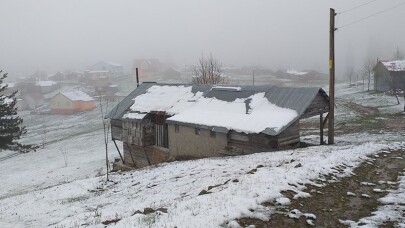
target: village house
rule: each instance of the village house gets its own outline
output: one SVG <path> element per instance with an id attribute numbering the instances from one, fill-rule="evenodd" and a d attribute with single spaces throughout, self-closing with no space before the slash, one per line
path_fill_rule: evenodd
<path id="1" fill-rule="evenodd" d="M 138 70 L 139 74 L 143 76 L 143 77 L 154 76 L 158 75 L 160 73 L 165 69 L 165 65 L 158 60 L 159 59 L 155 59 L 151 58 L 153 59 L 139 59 L 134 62 L 132 71 L 133 70 L 132 74 L 135 75 L 136 75 L 136 68 L 138 68 Z"/>
<path id="2" fill-rule="evenodd" d="M 118 86 L 118 85 L 111 84 L 110 82 L 101 81 L 99 82 L 95 82 L 94 85 L 95 90 L 95 94 L 99 95 L 103 95 L 112 96 L 119 91 Z"/>
<path id="3" fill-rule="evenodd" d="M 111 74 L 109 71 L 105 70 L 90 70 L 92 71 L 87 71 L 85 72 L 85 76 L 82 81 L 91 84 L 97 82 L 103 81 L 106 82 L 110 81 L 111 75 Z"/>
<path id="4" fill-rule="evenodd" d="M 124 74 L 123 70 L 123 66 L 119 64 L 107 62 L 105 61 L 101 61 L 91 66 L 90 67 L 90 71 L 105 71 L 109 73 L 109 75 L 116 77 L 117 76 L 121 76 Z"/>
<path id="5" fill-rule="evenodd" d="M 48 79 L 54 81 L 61 82 L 65 80 L 65 74 L 61 72 L 57 71 L 59 72 L 57 72 L 53 75 L 49 76 Z"/>
<path id="6" fill-rule="evenodd" d="M 95 100 L 91 97 L 85 93 L 80 91 L 76 91 L 72 92 L 60 92 L 51 98 L 50 103 L 51 114 L 72 114 L 80 112 L 89 111 L 96 107 Z"/>
<path id="7" fill-rule="evenodd" d="M 299 147 L 300 141 L 300 119 L 321 115 L 320 133 L 322 134 L 324 123 L 322 119 L 324 113 L 328 112 L 329 98 L 321 88 L 302 88 L 267 86 L 238 86 L 183 85 L 148 83 L 143 83 L 134 90 L 115 107 L 111 111 L 107 116 L 111 121 L 111 131 L 113 142 L 118 140 L 123 142 L 123 157 L 117 145 L 118 151 L 124 164 L 128 166 L 142 167 L 167 161 L 231 155 L 237 155 Z"/>
<path id="8" fill-rule="evenodd" d="M 17 83 L 13 82 L 7 82 L 9 83 L 4 83 L 0 84 L 0 87 L 7 86 L 7 91 L 10 93 L 14 92 L 19 90 L 18 85 Z"/>
<path id="9" fill-rule="evenodd" d="M 302 81 L 313 80 L 326 80 L 328 79 L 328 75 L 320 73 L 314 70 L 296 71 L 298 70 L 291 69 L 287 69 L 289 70 L 279 70 L 274 73 L 278 78 L 283 79 L 298 80 Z"/>
<path id="10" fill-rule="evenodd" d="M 405 91 L 405 60 L 397 60 L 393 61 L 378 61 L 376 65 L 373 70 L 374 72 L 374 90 L 385 92 L 386 91 L 399 89 Z"/>
<path id="11" fill-rule="evenodd" d="M 17 104 L 18 110 L 33 110 L 43 105 L 44 105 L 44 97 L 41 93 L 37 92 L 33 92 L 25 93 L 25 92 L 20 94 L 17 100 Z"/>
<path id="12" fill-rule="evenodd" d="M 44 94 L 49 93 L 59 88 L 60 88 L 59 84 L 54 81 L 49 81 L 50 80 L 46 81 L 37 81 L 35 84 L 35 86 L 39 87 L 39 89 L 43 95 Z"/>

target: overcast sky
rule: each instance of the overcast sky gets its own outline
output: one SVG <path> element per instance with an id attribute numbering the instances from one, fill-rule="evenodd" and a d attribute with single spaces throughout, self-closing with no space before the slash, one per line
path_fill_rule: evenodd
<path id="1" fill-rule="evenodd" d="M 22 73 L 26 74 L 36 70 L 45 70 L 49 72 L 68 69 L 81 70 L 97 61 L 104 60 L 128 66 L 137 58 L 158 58 L 162 61 L 173 61 L 180 67 L 186 64 L 195 64 L 202 53 L 211 53 L 226 65 L 244 66 L 249 65 L 260 65 L 272 68 L 316 69 L 326 73 L 328 68 L 328 52 L 329 8 L 333 7 L 340 12 L 370 1 L 368 0 L 234 0 L 141 0 L 0 0 L 0 69 L 15 74 Z M 337 67 L 341 73 L 348 64 L 359 64 L 368 57 L 390 59 L 398 46 L 405 52 L 405 4 L 386 13 L 380 14 L 358 23 L 339 29 L 336 33 L 336 47 Z M 337 16 L 337 27 L 344 25 L 401 3 L 403 0 L 380 0 Z"/>

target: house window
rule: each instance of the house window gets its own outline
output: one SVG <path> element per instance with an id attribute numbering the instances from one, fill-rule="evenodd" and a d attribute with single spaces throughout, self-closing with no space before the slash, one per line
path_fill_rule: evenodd
<path id="1" fill-rule="evenodd" d="M 177 124 L 175 124 L 175 132 L 178 133 L 179 133 L 179 125 Z"/>
<path id="2" fill-rule="evenodd" d="M 215 138 L 216 138 L 216 132 L 212 130 L 210 132 L 210 137 Z"/>
<path id="3" fill-rule="evenodd" d="M 195 128 L 195 135 L 200 135 L 200 128 Z"/>
<path id="4" fill-rule="evenodd" d="M 155 145 L 166 148 L 170 147 L 168 145 L 168 135 L 167 124 L 155 124 Z"/>

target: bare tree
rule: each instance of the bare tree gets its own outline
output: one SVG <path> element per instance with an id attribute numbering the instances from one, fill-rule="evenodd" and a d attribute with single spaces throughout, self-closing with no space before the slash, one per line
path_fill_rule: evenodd
<path id="1" fill-rule="evenodd" d="M 68 164 L 67 157 L 66 149 L 63 147 L 59 147 L 59 151 L 62 153 L 64 160 L 65 167 L 67 167 Z"/>
<path id="2" fill-rule="evenodd" d="M 352 79 L 355 74 L 355 69 L 353 65 L 351 65 L 347 67 L 346 72 L 346 76 L 349 80 L 349 86 L 353 85 L 352 84 Z"/>
<path id="3" fill-rule="evenodd" d="M 370 89 L 370 87 L 371 79 L 373 75 L 373 69 L 375 65 L 375 62 L 371 59 L 367 59 L 363 64 L 362 72 L 363 80 L 363 90 L 364 92 L 364 87 L 365 79 L 366 77 L 368 81 L 367 90 L 368 92 Z"/>
<path id="4" fill-rule="evenodd" d="M 109 168 L 108 149 L 108 145 L 109 141 L 108 139 L 110 127 L 109 120 L 104 117 L 108 114 L 107 113 L 109 101 L 110 100 L 106 99 L 103 102 L 103 96 L 100 96 L 99 99 L 99 105 L 103 127 L 103 133 L 105 149 L 106 163 L 106 170 L 107 168 L 106 175 L 107 181 L 109 181 Z"/>
<path id="5" fill-rule="evenodd" d="M 41 147 L 44 148 L 45 148 L 45 146 L 47 142 L 47 135 L 48 129 L 47 131 L 47 127 L 44 123 L 44 125 L 42 125 L 40 130 L 41 142 Z"/>
<path id="6" fill-rule="evenodd" d="M 402 51 L 401 52 L 397 46 L 397 49 L 393 56 L 395 60 L 403 60 L 405 59 L 405 55 Z"/>
<path id="7" fill-rule="evenodd" d="M 195 67 L 194 73 L 192 79 L 192 83 L 195 84 L 225 84 L 227 83 L 224 76 L 222 74 L 222 65 L 217 59 L 213 58 L 212 53 L 208 58 L 204 58 L 204 56 L 202 56 L 199 60 L 199 65 Z"/>

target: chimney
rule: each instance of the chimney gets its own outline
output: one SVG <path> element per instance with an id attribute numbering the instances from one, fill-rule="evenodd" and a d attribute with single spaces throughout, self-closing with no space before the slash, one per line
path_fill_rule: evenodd
<path id="1" fill-rule="evenodd" d="M 136 68 L 136 75 L 137 87 L 139 87 L 139 79 L 138 72 L 138 68 Z"/>

